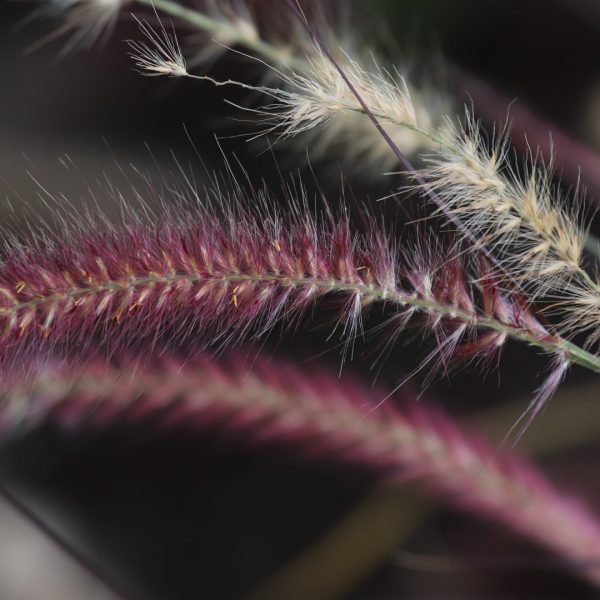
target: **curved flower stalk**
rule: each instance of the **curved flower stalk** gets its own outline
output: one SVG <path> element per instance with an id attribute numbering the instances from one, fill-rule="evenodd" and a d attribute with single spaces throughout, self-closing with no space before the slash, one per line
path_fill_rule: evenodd
<path id="1" fill-rule="evenodd" d="M 493 273 L 482 259 L 471 264 L 459 256 L 451 256 L 432 241 L 407 241 L 400 252 L 380 228 L 374 227 L 364 235 L 351 234 L 348 218 L 328 215 L 320 222 L 301 204 L 285 215 L 270 209 L 242 210 L 242 199 L 228 205 L 222 198 L 222 213 L 205 208 L 167 213 L 152 223 L 133 222 L 120 226 L 89 224 L 69 232 L 67 228 L 55 238 L 37 238 L 29 246 L 15 245 L 0 267 L 0 365 L 11 366 L 29 352 L 83 349 L 97 341 L 111 350 L 144 340 L 152 342 L 166 336 L 178 344 L 191 338 L 223 348 L 243 338 L 257 339 L 280 325 L 295 322 L 322 300 L 334 303 L 338 309 L 331 326 L 341 329 L 348 345 L 361 333 L 363 311 L 379 304 L 384 310 L 384 344 L 392 345 L 409 321 L 433 333 L 434 348 L 425 360 L 433 374 L 443 370 L 451 359 L 464 360 L 495 355 L 510 338 L 527 343 L 553 356 L 555 368 L 531 405 L 534 413 L 552 394 L 571 362 L 600 373 L 600 359 L 550 332 L 530 313 L 523 298 L 502 292 Z"/>
<path id="2" fill-rule="evenodd" d="M 246 447 L 264 445 L 281 448 L 309 459 L 326 460 L 365 468 L 389 484 L 412 483 L 436 500 L 503 525 L 556 553 L 572 568 L 596 585 L 600 585 L 600 524 L 582 504 L 557 492 L 534 467 L 507 452 L 498 453 L 459 431 L 447 416 L 411 401 L 410 408 L 400 408 L 391 401 L 379 406 L 376 393 L 353 381 L 343 382 L 325 373 L 306 375 L 284 365 L 257 362 L 251 370 L 234 360 L 217 363 L 207 358 L 183 361 L 165 354 L 140 364 L 139 359 L 118 359 L 113 365 L 94 360 L 83 368 L 55 367 L 40 370 L 32 385 L 16 382 L 2 390 L 0 425 L 5 435 L 29 429 L 40 422 L 49 420 L 70 428 L 105 428 L 115 424 L 152 422 L 154 431 L 175 431 L 182 425 L 194 434 L 217 430 L 227 434 L 227 441 Z"/>

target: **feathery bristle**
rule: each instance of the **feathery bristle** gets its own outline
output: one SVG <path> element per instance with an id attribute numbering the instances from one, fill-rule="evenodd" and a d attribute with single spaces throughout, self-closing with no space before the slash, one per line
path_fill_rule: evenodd
<path id="1" fill-rule="evenodd" d="M 183 361 L 163 353 L 140 364 L 139 358 L 120 358 L 110 365 L 96 359 L 81 369 L 62 366 L 42 369 L 31 386 L 17 382 L 3 384 L 0 423 L 4 436 L 32 428 L 36 424 L 50 420 L 69 428 L 106 428 L 115 425 L 153 423 L 145 429 L 146 435 L 159 435 L 183 427 L 194 436 L 208 431 L 225 433 L 224 442 L 242 447 L 270 446 L 311 459 L 362 467 L 392 485 L 414 483 L 436 500 L 500 524 L 557 553 L 572 568 L 599 586 L 600 524 L 584 506 L 560 494 L 530 465 L 507 452 L 498 452 L 460 432 L 447 416 L 417 403 L 407 392 L 408 407 L 400 408 L 392 401 L 380 404 L 376 393 L 354 381 L 337 379 L 325 373 L 302 373 L 286 365 L 256 361 L 251 371 L 238 360 L 222 360 L 218 364 L 206 357 Z"/>
<path id="2" fill-rule="evenodd" d="M 142 42 L 130 40 L 128 43 L 131 50 L 130 55 L 134 60 L 141 74 L 151 76 L 184 77 L 188 75 L 186 63 L 175 34 L 168 34 L 161 22 L 159 32 L 152 29 L 147 22 L 137 20 L 140 30 L 146 38 L 147 42 Z"/>
<path id="3" fill-rule="evenodd" d="M 362 108 L 338 72 L 317 48 L 313 48 L 307 60 L 307 70 L 283 78 L 280 93 L 272 92 L 276 102 L 266 107 L 262 115 L 265 122 L 284 138 L 303 134 L 301 141 L 309 144 L 316 157 L 323 157 L 333 149 L 342 149 L 346 159 L 362 172 L 378 173 L 397 168 L 397 160 L 387 144 L 363 112 Z M 394 142 L 406 154 L 412 156 L 434 147 L 434 142 L 420 131 L 434 129 L 449 109 L 450 103 L 444 95 L 425 86 L 419 89 L 396 69 L 389 73 L 371 57 L 374 73 L 364 67 L 369 59 L 358 59 L 363 53 L 348 42 L 342 46 L 345 50 L 336 52 L 336 57 L 352 84 L 382 124 Z M 337 48 L 341 43 L 334 38 L 328 46 Z"/>
<path id="4" fill-rule="evenodd" d="M 579 272 L 583 245 L 582 233 L 575 224 L 575 220 L 554 196 L 548 170 L 533 163 L 523 179 L 508 165 L 506 139 L 501 137 L 488 148 L 482 139 L 482 132 L 472 116 L 468 112 L 465 126 L 450 123 L 438 154 L 429 155 L 428 166 L 419 173 L 443 200 L 447 207 L 485 244 L 507 256 L 507 268 L 523 271 L 522 279 L 528 279 L 526 271 L 530 269 L 540 275 L 539 285 L 553 287 L 553 278 L 562 278 L 565 273 Z M 519 253 L 513 254 L 516 246 Z"/>
<path id="5" fill-rule="evenodd" d="M 279 72 L 281 88 L 268 88 L 273 103 L 255 112 L 263 117 L 265 124 L 269 126 L 267 132 L 276 131 L 283 137 L 292 136 L 312 130 L 316 130 L 335 121 L 338 117 L 342 117 L 346 123 L 359 124 L 366 122 L 360 105 L 339 73 L 318 49 L 314 47 L 313 54 L 307 57 L 306 71 Z M 394 76 L 380 69 L 375 73 L 369 72 L 347 54 L 343 54 L 344 69 L 351 82 L 363 97 L 374 113 L 405 138 L 401 144 L 411 150 L 429 145 L 427 139 L 413 130 L 417 128 L 419 120 L 430 124 L 430 118 L 423 106 L 416 107 L 403 77 L 399 75 Z M 361 119 L 354 123 L 356 115 Z M 364 134 L 366 128 L 360 128 Z"/>
<path id="6" fill-rule="evenodd" d="M 598 270 L 594 279 L 590 281 L 587 277 L 581 278 L 574 278 L 564 284 L 561 295 L 555 303 L 563 317 L 563 331 L 568 335 L 577 335 L 582 333 L 586 335 L 586 347 L 597 351 L 600 343 L 600 294 L 593 282 L 600 281 Z"/>

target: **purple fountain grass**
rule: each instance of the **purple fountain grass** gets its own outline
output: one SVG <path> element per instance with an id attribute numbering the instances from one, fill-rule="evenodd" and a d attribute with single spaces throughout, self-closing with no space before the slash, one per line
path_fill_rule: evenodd
<path id="1" fill-rule="evenodd" d="M 295 323 L 322 299 L 332 301 L 339 309 L 331 324 L 343 331 L 349 345 L 361 331 L 363 310 L 378 303 L 383 309 L 385 344 L 394 341 L 412 317 L 424 328 L 432 331 L 435 347 L 426 360 L 439 359 L 445 367 L 453 356 L 464 360 L 496 353 L 510 337 L 525 342 L 553 355 L 563 372 L 570 360 L 600 371 L 596 362 L 581 359 L 580 349 L 551 334 L 539 323 L 518 295 L 501 292 L 485 260 L 469 261 L 461 256 L 448 256 L 435 239 L 407 240 L 399 252 L 382 228 L 374 225 L 363 235 L 353 234 L 347 217 L 328 214 L 319 220 L 297 204 L 287 214 L 264 208 L 242 209 L 240 202 L 231 202 L 218 214 L 206 208 L 173 210 L 151 223 L 141 223 L 139 219 L 120 226 L 91 224 L 69 233 L 67 227 L 53 237 L 39 237 L 26 246 L 14 244 L 0 268 L 0 363 L 6 370 L 29 353 L 50 355 L 65 348 L 72 354 L 98 343 L 112 351 L 133 343 L 152 343 L 165 337 L 178 344 L 190 340 L 223 348 L 244 338 L 256 339 L 281 324 Z"/>
<path id="2" fill-rule="evenodd" d="M 286 365 L 258 360 L 250 370 L 236 357 L 218 362 L 206 357 L 181 360 L 168 354 L 148 358 L 142 365 L 138 356 L 121 358 L 109 363 L 94 359 L 83 367 L 47 366 L 39 371 L 33 384 L 23 383 L 4 384 L 0 424 L 5 435 L 30 429 L 41 422 L 53 422 L 65 427 L 89 430 L 152 421 L 155 434 L 184 427 L 193 434 L 221 431 L 229 442 L 246 447 L 262 446 L 277 447 L 310 460 L 325 460 L 362 467 L 390 485 L 413 483 L 437 500 L 507 527 L 558 554 L 566 563 L 596 585 L 600 585 L 600 524 L 582 504 L 557 492 L 534 467 L 508 452 L 494 452 L 480 440 L 461 433 L 449 417 L 420 403 L 406 391 L 409 409 L 393 402 L 379 403 L 379 394 L 350 379 L 339 380 L 324 372 L 306 374 Z"/>
<path id="3" fill-rule="evenodd" d="M 242 1 L 209 0 L 192 8 L 173 0 L 50 0 L 40 14 L 64 16 L 63 26 L 43 41 L 65 34 L 71 35 L 64 52 L 108 34 L 124 5 L 152 6 L 159 31 L 140 21 L 145 41 L 129 42 L 133 57 L 143 74 L 188 77 L 258 91 L 268 98 L 267 107 L 247 108 L 266 132 L 285 138 L 311 131 L 317 144 L 331 152 L 332 141 L 351 140 L 342 146 L 353 163 L 400 166 L 415 181 L 413 186 L 437 208 L 431 219 L 418 235 L 398 239 L 366 214 L 367 232 L 355 233 L 344 210 L 316 218 L 303 195 L 285 209 L 274 208 L 266 193 L 245 193 L 236 185 L 232 200 L 218 190 L 206 193 L 219 208 L 202 207 L 196 188 L 165 200 L 198 199 L 196 208 L 170 207 L 157 217 L 136 216 L 128 210 L 118 226 L 94 217 L 24 241 L 7 238 L 0 267 L 0 435 L 8 437 L 47 421 L 85 431 L 141 422 L 147 432 L 217 433 L 228 444 L 286 450 L 289 455 L 360 468 L 390 486 L 411 483 L 435 499 L 505 527 L 556 553 L 566 565 L 600 588 L 600 523 L 589 509 L 558 492 L 534 467 L 509 452 L 497 452 L 458 429 L 447 415 L 416 404 L 414 394 L 406 391 L 409 409 L 352 381 L 338 381 L 327 373 L 305 374 L 285 365 L 258 362 L 249 370 L 238 357 L 218 362 L 201 354 L 202 347 L 221 349 L 262 339 L 276 330 L 303 325 L 310 317 L 341 337 L 344 360 L 357 337 L 364 333 L 363 318 L 372 311 L 379 319 L 371 330 L 385 353 L 407 328 L 427 334 L 432 346 L 414 373 L 424 373 L 425 383 L 459 363 L 491 362 L 511 338 L 546 354 L 550 368 L 523 417 L 526 426 L 550 398 L 573 363 L 600 374 L 600 355 L 588 351 L 600 341 L 600 285 L 585 261 L 586 230 L 576 210 L 568 209 L 553 185 L 553 174 L 533 152 L 525 168 L 512 167 L 506 139 L 488 138 L 469 110 L 464 122 L 449 113 L 451 102 L 437 90 L 419 89 L 399 72 L 364 60 L 352 28 L 349 42 L 322 32 L 297 0 L 276 3 L 291 20 L 282 37 Z M 198 60 L 215 59 L 226 47 L 239 47 L 267 68 L 268 79 L 258 86 L 189 72 L 177 38 L 160 23 L 160 12 L 203 34 Z"/>

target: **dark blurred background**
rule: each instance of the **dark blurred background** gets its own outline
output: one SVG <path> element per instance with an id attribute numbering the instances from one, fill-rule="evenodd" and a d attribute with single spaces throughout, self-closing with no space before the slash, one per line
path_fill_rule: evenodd
<path id="1" fill-rule="evenodd" d="M 293 463 L 265 452 L 250 453 L 184 435 L 147 439 L 142 430 L 68 434 L 46 427 L 3 448 L 0 470 L 8 487 L 99 568 L 100 576 L 136 598 L 237 598 L 251 591 L 293 559 L 315 550 L 315 545 L 355 517 L 363 519 L 362 536 L 336 549 L 352 563 L 352 546 L 374 548 L 340 590 L 354 598 L 593 598 L 593 593 L 547 561 L 541 553 L 476 520 L 425 506 L 424 501 L 395 492 L 393 497 L 375 490 L 366 474 L 327 466 Z M 51 196 L 68 198 L 74 208 L 94 197 L 109 214 L 116 206 L 101 199 L 107 188 L 128 190 L 136 171 L 149 173 L 158 180 L 177 168 L 171 153 L 202 176 L 206 168 L 221 168 L 223 159 L 213 133 L 217 130 L 224 155 L 238 156 L 254 180 L 277 184 L 276 165 L 295 170 L 299 154 L 258 151 L 256 146 L 226 136 L 236 132 L 233 109 L 225 104 L 222 92 L 202 83 L 140 77 L 133 69 L 124 40 L 140 36 L 126 9 L 111 38 L 103 46 L 58 60 L 61 41 L 27 52 L 54 24 L 28 20 L 36 5 L 24 2 L 0 3 L 0 191 L 6 200 L 2 215 L 10 226 L 52 216 Z M 354 3 L 358 22 L 378 14 L 398 48 L 411 48 L 429 57 L 442 56 L 461 71 L 447 83 L 462 102 L 471 96 L 484 117 L 503 117 L 512 101 L 548 123 L 574 146 L 557 146 L 557 152 L 585 165 L 580 176 L 591 198 L 600 196 L 594 152 L 600 152 L 600 4 L 592 0 L 461 0 L 378 0 Z M 0 598 L 111 598 L 113 594 L 7 505 L 0 509 Z M 530 349 L 510 346 L 499 370 L 483 380 L 476 372 L 464 372 L 451 382 L 437 382 L 430 392 L 456 414 L 467 416 L 506 403 L 509 420 L 520 415 L 545 363 L 532 361 Z M 544 461 L 553 476 L 595 501 L 600 499 L 595 466 L 594 431 L 584 440 Z M 591 380 L 576 369 L 543 417 L 525 437 L 544 436 L 557 420 L 577 439 L 576 427 L 600 414 L 573 414 L 571 423 L 558 418 L 560 409 L 571 400 L 598 396 Z M 273 341 L 265 350 L 305 361 L 324 336 L 314 335 Z M 375 198 L 388 192 L 390 183 L 365 181 L 344 173 L 357 199 Z M 226 56 L 210 68 L 217 77 L 255 69 L 258 81 L 261 69 Z M 387 363 L 381 378 L 391 384 L 411 366 L 401 349 Z M 313 166 L 318 184 L 332 199 L 340 196 L 339 178 L 320 172 L 318 161 Z M 422 555 L 463 556 L 460 566 L 410 560 L 409 551 Z M 346 565 L 337 558 L 314 577 L 342 576 Z M 487 569 L 469 564 L 482 548 L 492 548 Z M 317 360 L 337 369 L 340 356 L 334 351 Z M 520 567 L 502 562 L 507 557 L 524 557 Z M 348 367 L 369 377 L 368 363 Z M 196 155 L 188 131 L 205 164 Z M 526 129 L 517 131 L 522 143 Z"/>

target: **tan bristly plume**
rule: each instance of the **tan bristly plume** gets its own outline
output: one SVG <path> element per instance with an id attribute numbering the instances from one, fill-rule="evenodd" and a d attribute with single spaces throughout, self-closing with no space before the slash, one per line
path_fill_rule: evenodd
<path id="1" fill-rule="evenodd" d="M 179 77 L 188 75 L 186 63 L 175 35 L 167 33 L 162 23 L 158 32 L 151 28 L 146 21 L 141 21 L 137 19 L 141 31 L 148 42 L 128 41 L 131 50 L 130 54 L 134 59 L 140 73 L 150 76 L 162 76 Z"/>
<path id="2" fill-rule="evenodd" d="M 468 111 L 463 124 L 451 123 L 438 135 L 441 141 L 439 151 L 426 158 L 426 166 L 417 173 L 425 180 L 427 188 L 434 191 L 452 214 L 456 215 L 482 246 L 493 251 L 510 277 L 533 300 L 546 299 L 559 317 L 559 330 L 566 335 L 588 332 L 589 343 L 596 343 L 600 334 L 600 285 L 584 269 L 583 256 L 585 233 L 581 230 L 576 197 L 571 209 L 566 208 L 566 200 L 552 183 L 552 169 L 532 156 L 520 172 L 511 166 L 507 156 L 509 149 L 505 134 L 486 144 L 480 126 Z"/>
<path id="3" fill-rule="evenodd" d="M 158 0 L 151 5 L 157 10 L 180 19 L 204 32 L 204 36 L 189 38 L 189 65 L 194 66 L 200 62 L 213 59 L 229 47 L 238 47 L 265 61 L 267 84 L 272 85 L 275 101 L 266 111 L 257 111 L 269 132 L 272 124 L 284 138 L 291 138 L 299 133 L 310 134 L 301 138 L 302 148 L 309 144 L 316 158 L 329 156 L 332 151 L 341 154 L 362 174 L 380 174 L 397 166 L 385 143 L 365 118 L 337 72 L 298 28 L 292 24 L 284 40 L 281 36 L 261 37 L 252 12 L 245 3 L 236 3 L 234 10 L 228 2 L 210 3 L 199 10 L 190 10 L 169 0 Z M 433 147 L 434 141 L 411 129 L 416 126 L 427 129 L 439 125 L 452 104 L 448 96 L 432 86 L 407 83 L 408 68 L 387 71 L 371 56 L 369 48 L 364 44 L 358 45 L 353 41 L 356 36 L 334 31 L 324 23 L 327 39 L 355 83 L 374 105 L 389 114 L 385 126 L 396 143 L 410 156 Z M 162 45 L 160 39 L 148 40 L 145 46 Z M 271 123 L 272 111 L 281 111 L 276 122 Z M 281 118 L 287 120 L 282 128 Z M 326 123 L 328 128 L 316 127 Z M 261 85 L 260 92 L 268 89 Z M 371 71 L 363 65 L 371 65 Z"/>

